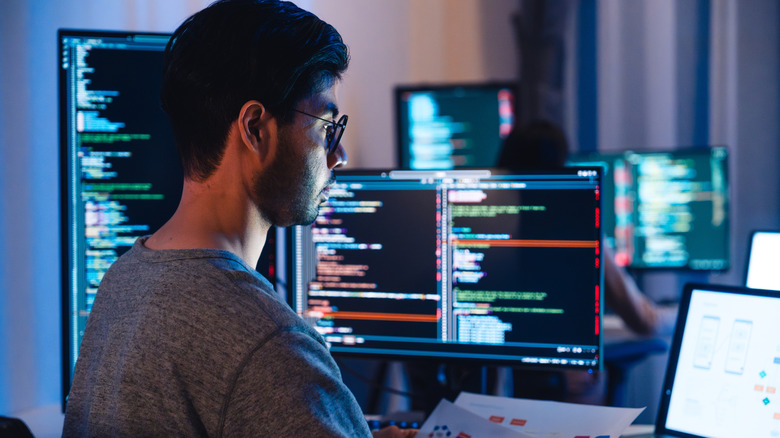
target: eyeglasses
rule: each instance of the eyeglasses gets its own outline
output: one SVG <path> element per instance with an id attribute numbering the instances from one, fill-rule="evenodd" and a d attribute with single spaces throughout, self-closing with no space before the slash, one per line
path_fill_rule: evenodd
<path id="1" fill-rule="evenodd" d="M 329 124 L 326 128 L 326 153 L 329 155 L 335 152 L 345 129 L 348 119 L 348 115 L 342 115 L 338 121 L 329 120 L 295 109 L 294 111 L 326 122 Z"/>

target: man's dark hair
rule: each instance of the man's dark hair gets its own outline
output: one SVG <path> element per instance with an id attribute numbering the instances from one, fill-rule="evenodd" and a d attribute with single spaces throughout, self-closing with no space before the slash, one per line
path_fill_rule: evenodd
<path id="1" fill-rule="evenodd" d="M 165 50 L 161 96 L 161 103 L 170 120 L 185 177 L 198 181 L 207 180 L 221 161 L 230 125 L 237 117 L 243 104 L 250 100 L 257 100 L 284 125 L 292 120 L 295 106 L 303 99 L 326 89 L 342 76 L 349 63 L 348 50 L 335 28 L 290 2 L 273 0 L 220 0 L 187 19 L 174 33 Z"/>

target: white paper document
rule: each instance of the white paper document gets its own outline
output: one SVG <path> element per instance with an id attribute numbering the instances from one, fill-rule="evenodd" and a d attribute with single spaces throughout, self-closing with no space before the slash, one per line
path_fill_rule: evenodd
<path id="1" fill-rule="evenodd" d="M 644 409 L 610 407 L 492 396 L 462 392 L 453 404 L 446 400 L 442 400 L 420 429 L 416 437 L 421 438 L 445 437 L 458 438 L 501 437 L 514 438 L 618 438 Z"/>
<path id="2" fill-rule="evenodd" d="M 645 408 L 623 408 L 515 398 L 501 397 L 462 392 L 455 401 L 456 405 L 504 427 L 535 437 L 580 438 L 618 438 Z"/>
<path id="3" fill-rule="evenodd" d="M 492 422 L 476 414 L 454 404 L 443 398 L 434 410 L 428 417 L 423 425 L 415 436 L 417 438 L 533 438 L 532 436 L 513 430 Z"/>

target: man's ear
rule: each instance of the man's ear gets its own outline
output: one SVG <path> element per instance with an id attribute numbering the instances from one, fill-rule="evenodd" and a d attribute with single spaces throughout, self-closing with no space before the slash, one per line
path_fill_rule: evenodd
<path id="1" fill-rule="evenodd" d="M 270 148 L 271 142 L 276 137 L 276 128 L 275 119 L 265 107 L 263 104 L 255 100 L 249 100 L 242 107 L 237 121 L 240 134 L 244 146 L 257 156 L 263 162 L 271 152 Z"/>

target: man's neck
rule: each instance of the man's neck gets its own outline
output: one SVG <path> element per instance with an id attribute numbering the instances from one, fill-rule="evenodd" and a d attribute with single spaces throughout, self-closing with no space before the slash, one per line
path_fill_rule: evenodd
<path id="1" fill-rule="evenodd" d="M 185 181 L 183 193 L 179 206 L 170 220 L 166 223 L 146 241 L 146 246 L 152 249 L 185 249 L 202 248 L 223 249 L 235 254 L 251 266 L 255 266 L 265 243 L 270 225 L 243 194 L 229 191 L 215 191 L 212 184 Z"/>

